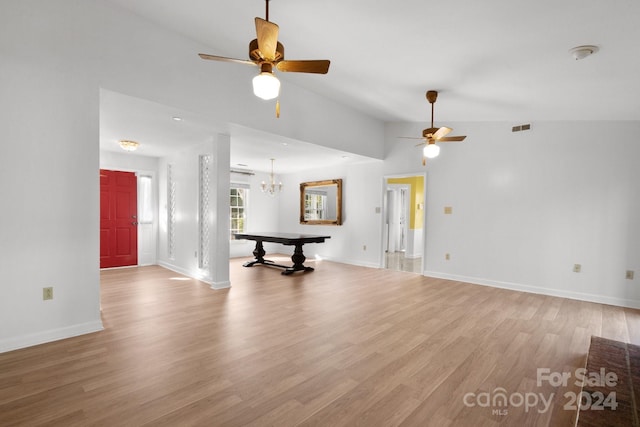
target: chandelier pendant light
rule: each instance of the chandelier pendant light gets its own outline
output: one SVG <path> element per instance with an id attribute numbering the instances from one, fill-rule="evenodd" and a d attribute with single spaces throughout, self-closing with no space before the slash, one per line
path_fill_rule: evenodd
<path id="1" fill-rule="evenodd" d="M 270 180 L 268 184 L 264 181 L 262 181 L 261 186 L 262 192 L 266 193 L 273 196 L 278 192 L 282 191 L 283 184 L 280 181 L 277 185 L 275 178 L 273 165 L 275 159 L 271 159 L 271 167 Z"/>

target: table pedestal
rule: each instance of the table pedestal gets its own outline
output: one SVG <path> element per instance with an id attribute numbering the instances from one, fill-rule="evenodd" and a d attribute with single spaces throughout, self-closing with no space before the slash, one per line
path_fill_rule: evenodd
<path id="1" fill-rule="evenodd" d="M 306 259 L 303 253 L 303 248 L 302 250 L 303 243 L 296 242 L 294 252 L 291 258 L 294 266 L 288 266 L 277 264 L 271 260 L 267 260 L 263 257 L 266 253 L 263 246 L 263 242 L 260 240 L 256 240 L 256 246 L 253 252 L 255 259 L 247 262 L 242 265 L 245 267 L 251 267 L 257 264 L 261 264 L 286 269 L 281 273 L 284 275 L 288 275 L 298 271 L 310 272 L 315 270 L 313 267 L 309 267 L 302 265 Z"/>

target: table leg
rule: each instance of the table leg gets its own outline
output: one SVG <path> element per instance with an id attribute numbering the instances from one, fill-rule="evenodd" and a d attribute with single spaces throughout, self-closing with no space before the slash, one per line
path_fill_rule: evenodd
<path id="1" fill-rule="evenodd" d="M 283 275 L 287 275 L 291 274 L 296 271 L 302 271 L 309 272 L 315 269 L 311 267 L 305 267 L 303 264 L 306 259 L 303 253 L 302 247 L 304 243 L 296 243 L 294 253 L 291 258 L 294 265 L 288 268 L 282 272 Z"/>
<path id="2" fill-rule="evenodd" d="M 256 243 L 255 250 L 254 248 L 253 254 L 255 258 L 253 261 L 250 261 L 243 264 L 244 267 L 250 267 L 258 263 L 264 264 L 265 262 L 264 258 L 265 252 L 264 250 L 262 241 L 258 240 Z"/>

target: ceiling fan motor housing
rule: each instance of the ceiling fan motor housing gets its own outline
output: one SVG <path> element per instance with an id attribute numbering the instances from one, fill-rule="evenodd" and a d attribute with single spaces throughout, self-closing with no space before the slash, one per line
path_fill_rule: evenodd
<path id="1" fill-rule="evenodd" d="M 258 63 L 264 61 L 264 59 L 258 47 L 258 39 L 253 39 L 249 45 L 249 56 L 251 60 Z M 284 46 L 278 41 L 273 62 L 274 64 L 280 61 L 284 60 Z"/>
<path id="2" fill-rule="evenodd" d="M 438 128 L 437 128 L 431 127 L 433 128 L 428 128 L 423 130 L 422 132 L 422 136 L 425 138 L 431 138 L 435 132 L 436 132 L 440 129 Z"/>

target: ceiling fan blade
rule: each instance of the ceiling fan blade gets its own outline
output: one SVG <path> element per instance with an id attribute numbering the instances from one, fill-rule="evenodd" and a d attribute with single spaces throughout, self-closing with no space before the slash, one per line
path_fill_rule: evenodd
<path id="1" fill-rule="evenodd" d="M 451 137 L 444 137 L 439 139 L 438 141 L 441 142 L 459 142 L 463 141 L 466 137 L 467 136 L 453 136 Z"/>
<path id="2" fill-rule="evenodd" d="M 398 137 L 396 138 L 405 139 L 412 139 L 416 140 L 416 139 L 420 140 L 424 140 L 426 138 L 422 137 Z"/>
<path id="3" fill-rule="evenodd" d="M 325 74 L 328 72 L 330 64 L 330 60 L 284 60 L 277 63 L 276 67 L 279 71 L 288 72 L 297 72 L 308 73 Z"/>
<path id="4" fill-rule="evenodd" d="M 212 60 L 238 63 L 255 66 L 256 64 L 255 63 L 251 61 L 225 57 L 219 56 L 200 53 L 199 56 L 203 59 L 208 60 Z"/>
<path id="5" fill-rule="evenodd" d="M 432 138 L 436 140 L 439 140 L 445 136 L 452 131 L 452 129 L 447 127 L 441 127 L 433 134 Z"/>
<path id="6" fill-rule="evenodd" d="M 279 28 L 277 24 L 265 20 L 258 17 L 255 18 L 256 31 L 258 43 L 258 47 L 263 57 L 266 61 L 272 61 L 275 59 L 277 43 Z"/>

